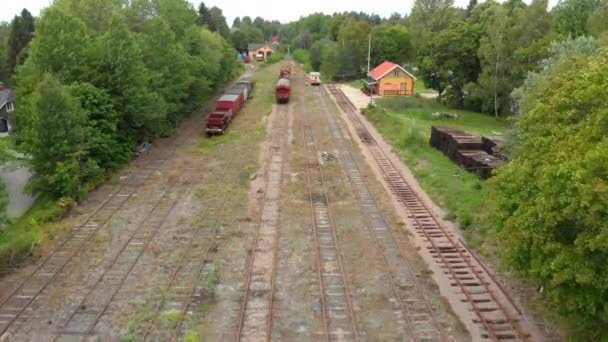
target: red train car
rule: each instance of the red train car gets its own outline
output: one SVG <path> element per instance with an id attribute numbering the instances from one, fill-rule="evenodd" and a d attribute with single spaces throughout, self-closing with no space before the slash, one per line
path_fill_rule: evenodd
<path id="1" fill-rule="evenodd" d="M 281 67 L 280 72 L 279 78 L 291 78 L 291 66 L 289 65 L 285 65 Z"/>
<path id="2" fill-rule="evenodd" d="M 286 78 L 281 78 L 277 83 L 275 90 L 275 95 L 277 103 L 287 103 L 289 102 L 290 94 L 290 80 Z"/>
<path id="3" fill-rule="evenodd" d="M 240 109 L 241 108 L 240 103 L 240 95 L 225 94 L 220 97 L 216 103 L 216 110 L 231 110 L 232 116 L 236 116 Z"/>
<path id="4" fill-rule="evenodd" d="M 242 107 L 244 103 L 247 98 L 247 93 L 246 89 L 242 86 L 236 86 L 236 85 L 232 87 L 226 90 L 225 89 L 224 95 L 238 95 L 239 97 L 239 106 Z"/>

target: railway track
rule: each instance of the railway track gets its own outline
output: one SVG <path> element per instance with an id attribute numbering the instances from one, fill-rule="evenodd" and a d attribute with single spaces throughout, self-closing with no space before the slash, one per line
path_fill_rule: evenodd
<path id="1" fill-rule="evenodd" d="M 91 335 L 94 328 L 105 313 L 116 294 L 122 287 L 129 275 L 134 269 L 145 250 L 177 203 L 182 191 L 176 191 L 165 190 L 163 194 L 146 217 L 133 232 L 115 257 L 97 280 L 94 285 L 71 312 L 68 318 L 60 327 L 53 341 L 71 341 L 82 340 Z"/>
<path id="2" fill-rule="evenodd" d="M 363 217 L 367 230 L 382 252 L 382 260 L 387 271 L 386 281 L 390 286 L 393 293 L 395 307 L 393 309 L 400 323 L 404 325 L 406 335 L 408 340 L 419 341 L 447 341 L 451 339 L 446 332 L 442 323 L 434 311 L 432 303 L 419 283 L 415 272 L 398 242 L 392 229 L 385 219 L 378 203 L 354 157 L 352 147 L 343 135 L 336 118 L 331 115 L 325 99 L 319 89 L 317 94 L 326 117 L 329 130 L 338 150 L 342 167 L 350 183 Z"/>
<path id="3" fill-rule="evenodd" d="M 360 335 L 353 309 L 352 299 L 346 281 L 339 243 L 335 231 L 331 207 L 326 184 L 319 162 L 319 154 L 313 130 L 306 116 L 302 121 L 302 129 L 304 138 L 306 173 L 313 227 L 313 232 L 315 245 L 316 265 L 321 294 L 321 304 L 323 316 L 324 336 L 325 341 L 360 341 Z"/>
<path id="4" fill-rule="evenodd" d="M 495 340 L 529 340 L 531 336 L 528 329 L 522 322 L 523 317 L 519 309 L 495 279 L 475 257 L 461 240 L 455 237 L 454 233 L 444 227 L 400 173 L 393 163 L 370 133 L 358 114 L 358 110 L 339 89 L 332 85 L 328 85 L 327 89 L 335 98 L 338 105 L 346 114 L 349 120 L 353 125 L 359 137 L 365 145 L 376 162 L 388 187 L 407 212 L 416 232 L 428 243 L 427 248 L 448 278 L 451 286 L 455 288 L 463 296 L 462 300 L 468 303 L 476 318 L 473 322 L 480 324 L 481 338 Z"/>
<path id="5" fill-rule="evenodd" d="M 129 170 L 125 171 L 126 180 L 120 185 L 118 190 L 111 195 L 83 222 L 76 225 L 66 239 L 37 266 L 34 271 L 30 274 L 7 296 L 0 303 L 0 338 L 11 329 L 16 333 L 19 329 L 22 323 L 26 321 L 33 312 L 32 305 L 57 276 L 62 273 L 69 262 L 84 251 L 83 249 L 99 230 L 107 224 L 116 212 L 120 210 L 142 185 L 149 176 L 159 169 L 174 151 L 174 149 L 166 150 L 149 162 L 150 167 L 142 170 Z"/>
<path id="6" fill-rule="evenodd" d="M 186 247 L 179 257 L 177 264 L 170 276 L 169 280 L 162 291 L 162 299 L 154 306 L 150 323 L 143 330 L 141 341 L 175 341 L 179 339 L 184 321 L 188 314 L 196 310 L 195 299 L 206 289 L 201 289 L 201 280 L 214 270 L 214 257 L 218 250 L 216 237 L 219 232 L 218 228 L 224 218 L 229 197 L 227 191 L 221 196 L 207 202 L 203 213 L 214 217 L 206 233 L 199 233 L 196 228 L 186 233 L 185 237 L 186 241 L 181 240 Z M 224 169 L 232 171 L 216 171 L 212 174 L 219 174 L 217 180 L 221 184 L 229 184 L 237 179 L 239 167 L 231 165 Z M 161 321 L 161 312 L 179 312 L 177 320 L 173 321 L 168 325 Z"/>
<path id="7" fill-rule="evenodd" d="M 277 115 L 273 123 L 272 132 L 273 132 L 266 172 L 266 186 L 262 199 L 248 272 L 245 284 L 245 289 L 237 331 L 237 341 L 267 341 L 271 340 L 275 280 L 277 259 L 277 248 L 279 237 L 280 209 L 280 197 L 284 166 L 286 159 L 285 155 L 287 135 L 287 113 L 289 106 L 279 105 L 277 111 Z"/>

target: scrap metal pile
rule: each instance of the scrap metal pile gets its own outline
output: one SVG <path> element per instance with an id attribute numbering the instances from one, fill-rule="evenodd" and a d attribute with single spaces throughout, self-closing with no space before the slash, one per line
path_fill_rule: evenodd
<path id="1" fill-rule="evenodd" d="M 504 163 L 503 157 L 496 152 L 497 140 L 488 138 L 475 136 L 455 128 L 446 126 L 431 126 L 431 132 L 430 145 L 441 151 L 447 156 L 468 171 L 476 173 L 484 180 L 492 176 L 492 170 L 498 166 Z"/>

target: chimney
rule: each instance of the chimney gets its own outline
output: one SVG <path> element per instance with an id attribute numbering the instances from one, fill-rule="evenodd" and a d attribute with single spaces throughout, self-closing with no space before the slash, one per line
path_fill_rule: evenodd
<path id="1" fill-rule="evenodd" d="M 5 86 L 3 82 L 0 82 L 0 90 L 4 90 L 5 88 Z"/>

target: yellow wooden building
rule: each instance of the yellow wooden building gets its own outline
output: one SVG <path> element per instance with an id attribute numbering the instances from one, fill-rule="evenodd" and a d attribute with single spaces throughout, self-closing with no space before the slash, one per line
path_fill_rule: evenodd
<path id="1" fill-rule="evenodd" d="M 389 96 L 397 96 L 412 95 L 414 92 L 414 88 L 416 77 L 399 65 L 388 61 L 385 61 L 374 69 L 368 73 L 368 78 L 363 80 L 368 91 L 376 95 Z"/>

